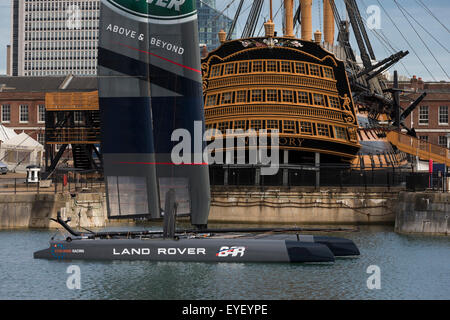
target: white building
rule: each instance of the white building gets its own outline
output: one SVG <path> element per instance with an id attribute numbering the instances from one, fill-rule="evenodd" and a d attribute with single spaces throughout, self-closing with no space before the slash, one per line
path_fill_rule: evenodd
<path id="1" fill-rule="evenodd" d="M 97 67 L 97 52 L 99 17 L 100 0 L 12 0 L 12 6 L 11 14 L 12 28 L 10 65 L 11 75 L 16 76 L 31 76 L 64 75 L 71 73 L 77 75 L 95 75 Z"/>

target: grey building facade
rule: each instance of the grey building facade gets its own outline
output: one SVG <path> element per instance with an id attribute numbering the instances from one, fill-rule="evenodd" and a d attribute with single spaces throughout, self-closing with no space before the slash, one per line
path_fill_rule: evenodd
<path id="1" fill-rule="evenodd" d="M 12 32 L 11 41 L 12 45 L 10 67 L 12 76 L 30 76 L 65 75 L 69 73 L 77 75 L 95 75 L 97 68 L 97 56 L 98 24 L 100 0 L 12 0 L 11 14 Z"/>
<path id="2" fill-rule="evenodd" d="M 206 45 L 208 49 L 208 51 L 216 49 L 220 44 L 218 37 L 219 31 L 223 29 L 227 33 L 232 23 L 232 19 L 231 19 L 216 9 L 216 0 L 197 0 L 198 17 L 199 29 L 199 41 L 201 46 Z"/>
<path id="3" fill-rule="evenodd" d="M 68 74 L 81 75 L 97 75 L 97 53 L 100 0 L 11 0 L 11 41 L 10 58 L 8 63 L 9 75 L 16 76 L 63 76 Z M 221 29 L 227 31 L 233 21 L 216 9 L 216 0 L 197 0 L 200 45 L 207 45 L 208 50 L 213 50 L 219 46 L 218 33 Z"/>

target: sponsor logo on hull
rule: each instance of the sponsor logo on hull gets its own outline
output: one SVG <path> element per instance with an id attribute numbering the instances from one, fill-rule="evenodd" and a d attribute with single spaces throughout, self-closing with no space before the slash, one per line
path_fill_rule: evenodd
<path id="1" fill-rule="evenodd" d="M 119 249 L 117 248 L 113 248 L 113 255 L 149 255 L 154 252 L 158 255 L 206 255 L 206 248 L 156 248 L 151 250 L 150 248 L 123 248 Z"/>
<path id="2" fill-rule="evenodd" d="M 59 260 L 64 258 L 67 254 L 83 254 L 85 253 L 84 249 L 69 249 L 65 248 L 63 244 L 52 244 L 50 248 L 50 252 L 52 256 Z"/>
<path id="3" fill-rule="evenodd" d="M 229 257 L 227 256 L 235 257 L 239 256 L 240 257 L 244 256 L 246 248 L 247 247 L 241 246 L 230 246 L 232 247 L 226 246 L 222 246 L 216 254 L 217 257 Z"/>

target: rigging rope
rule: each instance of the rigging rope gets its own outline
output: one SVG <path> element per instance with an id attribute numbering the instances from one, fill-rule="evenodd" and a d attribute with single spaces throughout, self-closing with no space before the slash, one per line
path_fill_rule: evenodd
<path id="1" fill-rule="evenodd" d="M 384 7 L 379 0 L 377 0 L 378 3 L 383 10 L 386 14 L 397 30 L 413 52 L 416 56 L 423 66 L 428 72 L 430 74 L 434 81 L 437 81 L 433 74 L 431 72 L 425 64 L 417 53 L 413 46 L 411 45 L 392 18 L 391 17 L 388 12 Z M 346 1 L 348 0 L 344 0 Z"/>
<path id="2" fill-rule="evenodd" d="M 450 33 L 450 30 L 440 21 L 426 5 L 420 0 L 416 0 L 417 3 L 421 5 L 422 5 L 423 8 L 433 17 L 437 20 L 437 22 L 441 24 L 446 30 L 446 31 Z"/>
<path id="3" fill-rule="evenodd" d="M 433 53 L 427 45 L 420 35 L 416 30 L 413 25 L 403 11 L 397 2 L 397 0 L 393 0 L 407 21 L 408 23 L 414 31 L 426 48 L 431 55 L 444 73 L 447 77 L 449 80 L 450 78 L 449 76 L 437 59 Z"/>
<path id="4" fill-rule="evenodd" d="M 367 19 L 363 20 L 363 22 L 368 29 L 374 34 L 384 48 L 387 53 L 388 56 L 400 51 L 400 50 L 396 49 L 391 43 L 391 42 L 381 29 L 380 29 L 378 33 L 377 30 L 373 28 L 370 28 L 367 23 Z M 399 60 L 400 63 L 410 78 L 411 74 L 408 70 L 404 64 L 402 60 Z M 363 0 L 361 0 L 362 3 L 365 8 L 367 8 L 367 6 Z M 394 66 L 393 64 L 392 66 L 387 69 L 388 70 Z M 347 3 L 347 0 L 343 1 Z M 366 13 L 367 14 L 367 10 Z"/>
<path id="5" fill-rule="evenodd" d="M 283 4 L 281 4 L 279 8 L 277 10 L 274 16 L 273 17 L 274 22 L 275 20 L 275 19 L 282 8 L 283 6 Z M 258 32 L 258 36 L 260 36 L 260 34 L 264 26 L 265 25 L 261 25 L 259 30 Z"/>
<path id="6" fill-rule="evenodd" d="M 437 39 L 421 24 L 402 6 L 398 3 L 396 4 L 401 7 L 401 9 L 413 19 L 427 34 L 431 37 L 445 50 L 449 53 L 450 53 L 450 51 Z"/>

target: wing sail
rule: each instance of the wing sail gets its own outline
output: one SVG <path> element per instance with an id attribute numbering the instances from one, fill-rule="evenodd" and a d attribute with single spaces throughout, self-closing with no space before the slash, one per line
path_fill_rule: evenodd
<path id="1" fill-rule="evenodd" d="M 165 193 L 171 189 L 175 190 L 179 214 L 190 214 L 193 225 L 206 225 L 209 212 L 209 180 L 207 164 L 202 161 L 204 119 L 197 18 L 194 0 L 149 1 L 145 0 L 102 0 L 101 9 L 98 61 L 100 111 L 102 124 L 102 147 L 105 175 L 107 183 L 108 211 L 110 218 L 123 218 L 138 217 L 159 218 L 164 207 Z M 171 141 L 175 129 L 186 133 L 193 150 L 184 150 L 183 163 L 173 163 L 172 151 L 179 141 Z"/>

